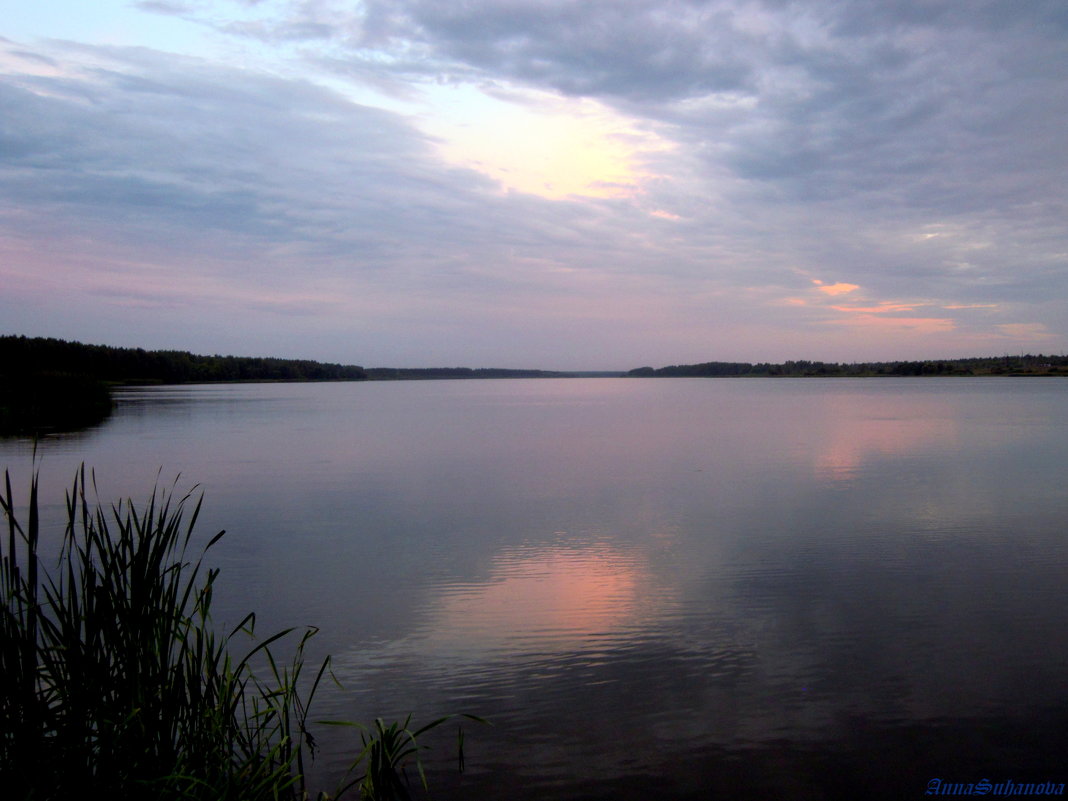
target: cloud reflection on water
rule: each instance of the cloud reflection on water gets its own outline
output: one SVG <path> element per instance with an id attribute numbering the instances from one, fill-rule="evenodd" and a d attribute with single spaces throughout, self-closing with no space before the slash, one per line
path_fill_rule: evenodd
<path id="1" fill-rule="evenodd" d="M 582 648 L 589 638 L 610 633 L 637 621 L 645 575 L 635 558 L 604 543 L 580 549 L 563 545 L 546 547 L 507 549 L 496 556 L 487 582 L 450 584 L 438 588 L 438 597 L 430 602 L 428 620 L 417 635 L 423 651 L 430 654 L 469 657 Z"/>
<path id="2" fill-rule="evenodd" d="M 956 450 L 959 445 L 959 432 L 953 400 L 943 397 L 873 397 L 871 393 L 831 395 L 826 399 L 821 410 L 824 416 L 823 438 L 812 454 L 814 468 L 818 477 L 835 481 L 852 479 L 872 458 L 898 458 L 945 450 Z"/>

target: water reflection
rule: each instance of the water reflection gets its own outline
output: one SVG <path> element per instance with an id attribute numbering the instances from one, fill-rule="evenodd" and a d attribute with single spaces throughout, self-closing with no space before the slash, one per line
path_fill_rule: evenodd
<path id="1" fill-rule="evenodd" d="M 428 619 L 418 634 L 420 650 L 429 655 L 476 660 L 494 656 L 582 649 L 595 637 L 606 635 L 636 621 L 644 576 L 635 559 L 603 543 L 580 549 L 569 545 L 508 549 L 495 556 L 486 582 L 454 584 L 438 587 L 438 595 L 430 601 Z"/>
<path id="2" fill-rule="evenodd" d="M 852 480 L 872 459 L 914 457 L 925 453 L 955 451 L 959 445 L 959 434 L 957 421 L 958 403 L 954 397 L 921 397 L 901 396 L 881 398 L 870 393 L 829 396 L 822 408 L 825 419 L 822 439 L 812 453 L 814 469 L 820 478 L 835 481 Z"/>

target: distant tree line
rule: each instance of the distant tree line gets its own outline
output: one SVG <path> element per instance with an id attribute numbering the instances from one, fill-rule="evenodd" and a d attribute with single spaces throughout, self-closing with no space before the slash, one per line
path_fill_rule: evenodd
<path id="1" fill-rule="evenodd" d="M 30 338 L 23 336 L 1 336 L 0 341 L 0 435 L 28 435 L 80 429 L 99 423 L 109 415 L 112 407 L 108 384 L 169 384 L 230 381 L 297 381 L 362 380 L 368 377 L 362 367 L 320 363 L 316 361 L 226 356 L 203 356 L 181 351 L 155 351 L 84 344 L 49 338 Z"/>
<path id="2" fill-rule="evenodd" d="M 24 336 L 2 336 L 0 340 L 0 377 L 15 380 L 42 374 L 82 376 L 113 383 L 177 383 L 235 381 L 330 381 L 367 379 L 367 374 L 361 367 L 302 360 L 193 354 L 185 351 L 151 350 L 92 345 L 49 338 L 28 338 Z"/>
<path id="3" fill-rule="evenodd" d="M 374 380 L 467 379 L 507 378 L 531 378 L 564 377 L 566 373 L 538 370 L 492 368 L 466 368 L 462 367 L 440 368 L 398 368 L 379 367 L 366 369 L 367 377 Z"/>
<path id="4" fill-rule="evenodd" d="M 727 377 L 734 376 L 831 377 L 898 376 L 1051 375 L 1068 375 L 1068 356 L 1040 355 L 1025 354 L 1017 356 L 985 357 L 915 361 L 836 363 L 803 360 L 780 363 L 710 362 L 686 365 L 676 365 L 659 368 L 643 367 L 630 370 L 627 375 L 631 377 Z"/>

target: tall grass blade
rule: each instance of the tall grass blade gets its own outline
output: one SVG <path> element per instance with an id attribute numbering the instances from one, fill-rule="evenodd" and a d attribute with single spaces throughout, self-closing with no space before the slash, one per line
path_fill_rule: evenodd
<path id="1" fill-rule="evenodd" d="M 317 746 L 307 721 L 312 701 L 330 665 L 326 658 L 309 684 L 303 677 L 305 647 L 317 629 L 303 631 L 288 662 L 279 660 L 274 651 L 295 631 L 288 628 L 256 641 L 254 612 L 223 636 L 212 627 L 211 604 L 219 569 L 202 570 L 204 556 L 225 534 L 215 533 L 194 560 L 187 556 L 203 497 L 177 493 L 177 480 L 168 488 L 154 490 L 143 508 L 128 500 L 106 507 L 96 500 L 96 477 L 82 466 L 66 496 L 66 519 L 57 569 L 40 571 L 39 477 L 34 460 L 25 527 L 19 521 L 9 475 L 5 473 L 0 505 L 7 520 L 6 547 L 0 548 L 0 672 L 0 783 L 6 799 L 66 799 L 75 797 L 185 799 L 192 801 L 302 801 L 309 797 L 304 771 Z M 424 789 L 427 785 L 417 738 L 448 720 L 443 717 L 412 731 L 409 718 L 402 724 L 376 720 L 372 727 L 361 727 L 363 748 L 333 798 L 353 790 L 368 801 L 411 798 L 404 767 L 413 760 Z M 463 768 L 463 729 L 457 739 Z"/>

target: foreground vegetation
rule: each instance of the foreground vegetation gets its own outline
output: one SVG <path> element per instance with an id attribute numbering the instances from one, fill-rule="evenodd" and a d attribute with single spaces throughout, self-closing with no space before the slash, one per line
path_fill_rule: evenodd
<path id="1" fill-rule="evenodd" d="M 851 363 L 832 363 L 802 360 L 779 363 L 710 362 L 686 365 L 676 365 L 659 368 L 643 367 L 631 370 L 626 374 L 631 377 L 728 377 L 732 376 L 799 377 L 832 376 L 855 377 L 884 376 L 968 376 L 992 375 L 1023 376 L 1068 375 L 1068 356 L 1027 354 L 1015 356 L 966 358 L 939 360 Z"/>
<path id="2" fill-rule="evenodd" d="M 443 717 L 413 732 L 408 723 L 385 725 L 381 720 L 362 732 L 363 750 L 355 757 L 349 776 L 330 792 L 312 795 L 305 781 L 307 762 L 316 751 L 309 718 L 310 703 L 329 669 L 327 659 L 314 674 L 305 675 L 304 649 L 315 630 L 286 630 L 257 641 L 253 613 L 227 634 L 217 634 L 210 617 L 212 594 L 219 570 L 203 570 L 203 556 L 224 536 L 216 533 L 194 561 L 187 556 L 201 503 L 188 495 L 176 499 L 174 491 L 156 491 L 140 510 L 129 502 L 107 508 L 88 499 L 84 467 L 66 497 L 66 522 L 58 566 L 53 572 L 42 567 L 38 481 L 33 477 L 24 524 L 19 519 L 7 474 L 0 501 L 7 523 L 6 546 L 0 536 L 0 589 L 5 603 L 0 618 L 0 785 L 9 799 L 189 799 L 249 801 L 338 797 L 349 792 L 367 801 L 410 798 L 403 765 L 411 760 L 422 777 L 417 737 L 445 721 Z M 280 661 L 277 650 L 295 638 L 291 657 Z"/>

